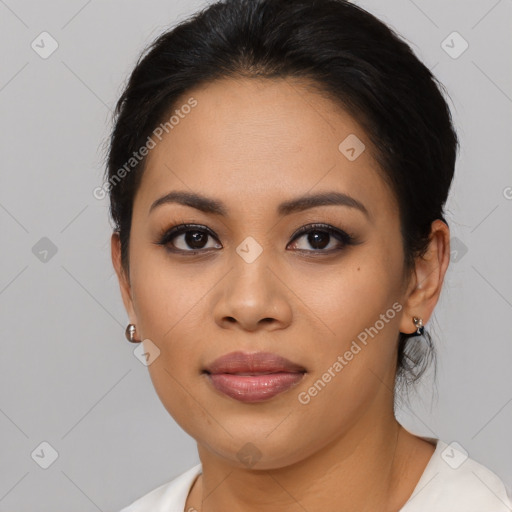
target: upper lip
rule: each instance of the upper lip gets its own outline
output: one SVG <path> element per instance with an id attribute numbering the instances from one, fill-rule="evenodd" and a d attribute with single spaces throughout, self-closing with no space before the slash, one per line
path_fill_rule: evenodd
<path id="1" fill-rule="evenodd" d="M 249 353 L 239 351 L 226 354 L 214 360 L 212 363 L 205 367 L 205 371 L 210 374 L 223 373 L 235 374 L 236 373 L 264 373 L 295 372 L 293 373 L 305 372 L 305 368 L 283 357 L 273 353 L 264 352 Z"/>

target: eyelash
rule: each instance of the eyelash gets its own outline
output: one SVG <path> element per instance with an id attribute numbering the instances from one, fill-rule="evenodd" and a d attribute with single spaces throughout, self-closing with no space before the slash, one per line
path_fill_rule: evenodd
<path id="1" fill-rule="evenodd" d="M 311 253 L 321 255 L 328 255 L 333 253 L 343 251 L 347 246 L 359 244 L 355 236 L 327 224 L 316 223 L 312 223 L 299 228 L 292 236 L 290 243 L 294 242 L 305 234 L 317 231 L 325 232 L 331 235 L 342 244 L 342 247 L 328 250 L 320 249 L 314 249 L 310 250 L 302 249 L 296 249 L 296 251 L 304 253 Z M 187 254 L 195 255 L 208 252 L 212 249 L 186 250 L 168 247 L 169 243 L 178 236 L 191 231 L 204 233 L 218 241 L 217 237 L 210 229 L 205 226 L 183 222 L 168 229 L 164 229 L 159 235 L 157 245 L 164 246 L 170 253 Z"/>

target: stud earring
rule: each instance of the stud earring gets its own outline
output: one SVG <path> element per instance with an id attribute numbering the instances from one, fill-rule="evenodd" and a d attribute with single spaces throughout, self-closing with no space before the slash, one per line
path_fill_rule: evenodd
<path id="1" fill-rule="evenodd" d="M 424 331 L 424 327 L 423 324 L 422 319 L 417 317 L 413 317 L 413 322 L 417 328 L 416 334 L 419 335 L 423 335 Z"/>
<path id="2" fill-rule="evenodd" d="M 132 342 L 133 343 L 138 343 L 142 341 L 139 339 L 135 339 L 134 336 L 136 329 L 135 324 L 133 324 L 129 323 L 125 331 L 125 335 L 128 341 Z"/>

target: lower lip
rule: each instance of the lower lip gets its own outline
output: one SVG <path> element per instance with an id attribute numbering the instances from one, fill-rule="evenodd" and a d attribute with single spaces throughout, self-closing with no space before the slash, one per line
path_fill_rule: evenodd
<path id="1" fill-rule="evenodd" d="M 254 375 L 216 374 L 208 374 L 209 379 L 215 388 L 222 393 L 242 402 L 259 402 L 267 400 L 287 390 L 297 384 L 303 378 L 304 373 L 283 372 L 279 373 Z"/>

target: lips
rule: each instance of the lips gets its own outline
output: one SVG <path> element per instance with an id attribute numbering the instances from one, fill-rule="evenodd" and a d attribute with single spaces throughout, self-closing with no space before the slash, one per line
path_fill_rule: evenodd
<path id="1" fill-rule="evenodd" d="M 220 357 L 205 368 L 206 372 L 212 374 L 223 373 L 236 374 L 240 374 L 244 373 L 248 375 L 276 373 L 284 372 L 287 373 L 298 373 L 305 372 L 305 368 L 279 355 L 267 352 L 248 353 L 240 352 L 233 352 Z"/>
<path id="2" fill-rule="evenodd" d="M 265 352 L 252 353 L 232 352 L 217 359 L 205 368 L 204 372 L 215 389 L 225 395 L 243 402 L 259 402 L 267 400 L 291 388 L 301 381 L 306 372 L 304 367 L 276 354 Z"/>

